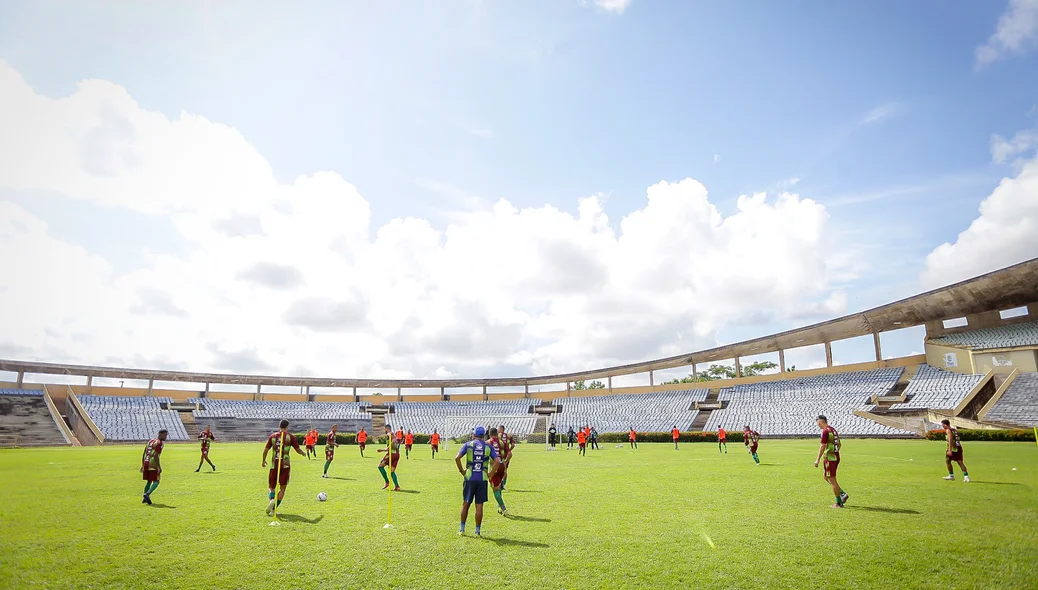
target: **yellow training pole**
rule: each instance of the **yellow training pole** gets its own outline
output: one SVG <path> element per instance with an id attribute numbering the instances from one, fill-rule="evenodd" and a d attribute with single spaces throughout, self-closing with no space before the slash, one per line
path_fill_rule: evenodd
<path id="1" fill-rule="evenodd" d="M 274 519 L 272 524 L 276 524 L 278 521 L 277 513 L 278 505 L 278 498 L 280 482 L 280 474 L 285 454 L 285 432 L 282 430 L 279 451 L 280 455 L 279 456 L 278 465 L 276 471 L 276 479 L 274 488 L 275 490 L 275 505 L 273 513 Z"/>
<path id="2" fill-rule="evenodd" d="M 1038 444 L 1038 427 L 1034 427 L 1035 438 L 1036 440 L 1036 444 Z"/>

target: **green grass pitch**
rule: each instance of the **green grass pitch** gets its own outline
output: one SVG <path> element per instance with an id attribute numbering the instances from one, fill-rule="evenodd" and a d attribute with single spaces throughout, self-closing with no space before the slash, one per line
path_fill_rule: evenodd
<path id="1" fill-rule="evenodd" d="M 811 467 L 818 447 L 814 440 L 764 440 L 759 449 L 762 465 L 757 468 L 740 443 L 731 445 L 726 456 L 710 444 L 642 445 L 637 451 L 608 445 L 584 458 L 571 451 L 545 452 L 541 445 L 519 445 L 504 498 L 515 517 L 503 519 L 488 502 L 482 539 L 457 536 L 461 483 L 450 452 L 430 461 L 428 447 L 419 447 L 398 469 L 404 493 L 393 493 L 393 529 L 386 531 L 387 501 L 373 450 L 362 460 L 356 447 L 340 447 L 328 481 L 320 477 L 323 461 L 296 457 L 280 528 L 268 526 L 266 472 L 260 466 L 262 444 L 215 444 L 211 453 L 219 471 L 196 473 L 198 446 L 169 444 L 163 454 L 164 474 L 152 508 L 141 504 L 140 447 L 0 450 L 0 588 L 455 588 L 476 586 L 510 588 L 916 588 L 941 585 L 952 588 L 1038 588 L 1038 447 L 1025 443 L 965 443 L 966 460 L 974 482 L 944 481 L 943 442 L 845 440 L 839 480 L 851 496 L 848 509 L 836 510 L 820 470 Z M 315 499 L 320 490 L 329 493 L 325 504 Z"/>

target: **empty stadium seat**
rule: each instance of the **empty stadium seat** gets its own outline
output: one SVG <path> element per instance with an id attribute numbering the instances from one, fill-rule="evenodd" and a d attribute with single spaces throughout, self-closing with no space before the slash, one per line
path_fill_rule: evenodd
<path id="1" fill-rule="evenodd" d="M 987 350 L 1038 345 L 1038 322 L 1024 322 L 979 329 L 944 335 L 929 340 L 936 344 L 948 344 L 968 347 L 974 350 Z"/>
<path id="2" fill-rule="evenodd" d="M 43 390 L 21 389 L 0 389 L 0 434 L 19 446 L 31 446 L 62 445 L 71 443 L 57 425 L 46 403 Z"/>
<path id="3" fill-rule="evenodd" d="M 461 401 L 427 402 L 396 402 L 388 404 L 394 409 L 385 419 L 394 429 L 401 428 L 418 433 L 428 434 L 435 430 L 447 437 L 456 437 L 469 434 L 482 417 L 494 422 L 485 426 L 498 426 L 503 423 L 510 434 L 517 437 L 525 437 L 533 433 L 536 423 L 536 416 L 530 414 L 530 407 L 541 403 L 540 399 L 524 399 L 520 400 L 459 402 Z"/>
<path id="4" fill-rule="evenodd" d="M 690 409 L 695 401 L 704 401 L 709 391 L 705 389 L 694 390 L 581 397 L 556 398 L 553 403 L 562 407 L 562 411 L 553 417 L 556 427 L 564 433 L 570 426 L 575 429 L 585 426 L 595 427 L 599 432 L 626 432 L 631 427 L 640 432 L 669 432 L 675 425 L 681 430 L 688 430 L 699 413 Z"/>
<path id="5" fill-rule="evenodd" d="M 1038 426 L 1038 373 L 1019 373 L 1000 398 L 985 417 L 985 420 L 1004 422 L 1033 427 Z"/>
<path id="6" fill-rule="evenodd" d="M 167 440 L 177 441 L 188 440 L 187 432 L 177 412 L 160 408 L 162 404 L 171 404 L 173 399 L 160 397 L 129 397 L 82 395 L 78 397 L 83 407 L 104 436 L 106 441 L 144 441 L 155 437 L 160 429 L 168 430 Z"/>
<path id="7" fill-rule="evenodd" d="M 958 405 L 983 378 L 983 375 L 962 374 L 946 371 L 927 365 L 923 364 L 911 379 L 904 392 L 907 397 L 906 402 L 892 405 L 890 410 L 925 409 L 951 409 Z"/>

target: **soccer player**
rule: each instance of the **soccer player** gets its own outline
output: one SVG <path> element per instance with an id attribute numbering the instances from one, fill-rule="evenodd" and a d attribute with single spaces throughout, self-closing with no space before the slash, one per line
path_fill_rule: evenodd
<path id="1" fill-rule="evenodd" d="M 587 436 L 584 430 L 580 428 L 576 434 L 578 446 L 578 454 L 586 456 L 586 444 Z"/>
<path id="2" fill-rule="evenodd" d="M 637 450 L 637 435 L 633 427 L 629 427 L 629 442 L 632 448 Z"/>
<path id="3" fill-rule="evenodd" d="M 386 472 L 385 467 L 389 465 L 392 479 L 394 486 L 394 491 L 398 491 L 401 489 L 399 485 L 396 470 L 400 457 L 400 452 L 401 438 L 394 437 L 390 426 L 386 424 L 386 434 L 390 446 L 389 452 L 380 462 L 378 469 L 386 483 L 382 489 L 388 489 L 390 479 Z M 378 453 L 386 453 L 388 449 L 379 449 Z"/>
<path id="4" fill-rule="evenodd" d="M 598 444 L 598 432 L 595 427 L 591 427 L 589 435 L 590 445 L 593 450 L 600 450 Z"/>
<path id="5" fill-rule="evenodd" d="M 326 462 L 324 466 L 324 472 L 322 476 L 324 478 L 328 478 L 328 470 L 334 458 L 335 449 L 338 445 L 337 438 L 337 432 L 338 426 L 334 424 L 327 436 L 325 451 Z"/>
<path id="6" fill-rule="evenodd" d="M 404 435 L 404 432 L 402 428 L 401 428 L 396 432 L 395 437 L 399 445 L 403 442 Z"/>
<path id="7" fill-rule="evenodd" d="M 412 447 L 414 443 L 414 435 L 409 428 L 406 433 L 404 438 L 405 446 L 405 459 L 409 459 L 409 454 Z"/>
<path id="8" fill-rule="evenodd" d="M 836 430 L 828 424 L 826 416 L 819 415 L 816 421 L 821 430 L 821 440 L 819 452 L 813 467 L 817 468 L 820 460 L 824 457 L 823 468 L 825 481 L 830 484 L 836 500 L 832 508 L 843 508 L 845 503 L 849 499 L 849 495 L 844 492 L 837 481 L 837 472 L 840 459 L 840 439 Z"/>
<path id="9" fill-rule="evenodd" d="M 361 456 L 364 457 L 364 452 L 366 445 L 368 434 L 363 426 L 357 434 L 356 438 L 360 451 Z"/>
<path id="10" fill-rule="evenodd" d="M 208 456 L 211 441 L 215 440 L 215 437 L 211 431 L 210 426 L 207 425 L 202 432 L 199 433 L 198 438 L 201 442 L 201 457 L 199 465 L 195 472 L 199 472 L 204 462 L 207 462 L 211 467 L 214 472 L 216 470 L 215 466 L 211 461 Z"/>
<path id="11" fill-rule="evenodd" d="M 268 475 L 268 494 L 269 502 L 266 513 L 271 516 L 283 501 L 290 478 L 290 452 L 287 447 L 292 447 L 299 456 L 305 456 L 304 452 L 300 449 L 298 440 L 288 430 L 289 420 L 281 420 L 278 431 L 276 431 L 269 436 L 263 451 L 262 462 L 262 467 L 267 467 L 267 454 L 273 449 L 272 461 Z M 275 490 L 278 485 L 280 489 L 275 502 Z"/>
<path id="12" fill-rule="evenodd" d="M 575 441 L 576 435 L 572 426 L 570 426 L 567 433 L 567 450 L 572 449 Z"/>
<path id="13" fill-rule="evenodd" d="M 494 472 L 490 479 L 490 484 L 492 488 L 494 497 L 499 506 L 498 513 L 507 516 L 507 509 L 503 500 L 502 493 L 504 490 L 504 483 L 507 478 L 507 470 L 512 454 L 508 441 L 499 438 L 499 431 L 495 428 L 491 428 L 489 432 L 490 438 L 487 443 L 496 451 L 501 462 L 499 467 Z"/>
<path id="14" fill-rule="evenodd" d="M 758 432 L 751 430 L 749 426 L 745 424 L 743 434 L 744 440 L 744 444 L 748 449 L 749 454 L 751 454 L 756 464 L 760 464 L 759 458 L 757 454 L 758 443 L 760 436 Z"/>
<path id="15" fill-rule="evenodd" d="M 475 534 L 480 537 L 483 514 L 483 505 L 487 499 L 487 480 L 492 478 L 501 464 L 499 455 L 484 439 L 486 432 L 485 427 L 477 426 L 474 432 L 474 439 L 467 442 L 460 448 L 456 458 L 456 464 L 459 471 L 464 477 L 463 490 L 463 500 L 460 517 L 460 526 L 459 535 L 464 535 L 469 509 L 472 503 L 476 503 L 476 511 L 475 515 L 476 525 Z M 492 461 L 492 465 L 487 472 L 487 463 Z M 462 460 L 463 456 L 467 462 L 463 465 Z"/>
<path id="16" fill-rule="evenodd" d="M 437 430 L 435 428 L 430 438 L 430 441 L 432 453 L 432 459 L 435 460 L 435 455 L 439 450 L 440 436 Z"/>
<path id="17" fill-rule="evenodd" d="M 723 452 L 722 451 L 722 445 L 723 447 L 723 451 L 726 455 L 727 451 L 726 438 L 726 432 L 722 427 L 718 427 L 718 445 L 719 453 Z"/>
<path id="18" fill-rule="evenodd" d="M 505 427 L 502 423 L 499 428 L 499 438 L 503 446 L 507 451 L 506 455 L 501 453 L 502 468 L 502 480 L 500 486 L 501 491 L 505 490 L 507 483 L 507 470 L 509 466 L 513 451 L 516 445 L 515 438 L 505 432 Z"/>
<path id="19" fill-rule="evenodd" d="M 159 486 L 161 473 L 160 456 L 164 446 L 164 442 L 167 437 L 167 430 L 163 429 L 158 431 L 157 438 L 152 439 L 147 443 L 143 453 L 140 472 L 143 474 L 143 479 L 146 483 L 145 485 L 142 503 L 152 505 L 150 494 Z"/>
<path id="20" fill-rule="evenodd" d="M 675 448 L 675 450 L 678 450 L 678 444 L 680 436 L 680 431 L 675 424 L 671 432 Z"/>
<path id="21" fill-rule="evenodd" d="M 318 433 L 312 426 L 311 429 L 306 433 L 305 438 L 306 455 L 308 459 L 316 458 L 316 453 L 315 446 L 318 440 Z"/>
<path id="22" fill-rule="evenodd" d="M 556 447 L 557 437 L 557 429 L 554 423 L 552 423 L 548 431 L 548 440 L 550 448 L 554 449 Z"/>
<path id="23" fill-rule="evenodd" d="M 948 444 L 946 452 L 946 464 L 948 471 L 948 475 L 942 479 L 949 480 L 954 480 L 954 475 L 952 461 L 957 462 L 963 474 L 963 480 L 966 484 L 970 482 L 967 469 L 963 461 L 963 450 L 957 429 L 952 427 L 949 420 L 945 419 L 941 423 L 944 427 Z"/>

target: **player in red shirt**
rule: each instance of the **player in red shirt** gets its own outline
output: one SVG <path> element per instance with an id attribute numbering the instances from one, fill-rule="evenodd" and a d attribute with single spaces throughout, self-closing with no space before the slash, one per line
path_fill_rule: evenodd
<path id="1" fill-rule="evenodd" d="M 718 427 L 718 443 L 719 453 L 721 453 L 723 445 L 725 455 L 727 453 L 726 438 L 726 431 L 722 427 Z"/>
<path id="2" fill-rule="evenodd" d="M 395 437 L 398 443 L 399 444 L 403 444 L 404 432 L 402 428 L 401 428 L 396 432 Z"/>
<path id="3" fill-rule="evenodd" d="M 952 427 L 949 420 L 946 419 L 941 422 L 945 431 L 948 445 L 946 451 L 946 464 L 948 471 L 948 476 L 944 477 L 945 480 L 954 480 L 952 461 L 957 462 L 963 474 L 963 480 L 966 484 L 970 482 L 967 469 L 963 461 L 963 450 L 957 429 Z"/>
<path id="4" fill-rule="evenodd" d="M 414 443 L 414 435 L 409 428 L 404 437 L 405 449 L 405 459 L 409 459 L 409 454 L 412 447 Z"/>
<path id="5" fill-rule="evenodd" d="M 304 452 L 300 449 L 298 440 L 288 432 L 289 420 L 281 420 L 280 429 L 269 436 L 263 451 L 262 466 L 267 468 L 267 454 L 273 449 L 272 461 L 268 475 L 269 500 L 267 515 L 273 514 L 283 501 L 286 489 L 290 479 L 290 452 L 288 447 L 292 448 L 301 456 L 305 456 Z M 280 486 L 275 503 L 275 490 L 278 485 Z"/>
<path id="6" fill-rule="evenodd" d="M 435 455 L 439 450 L 440 436 L 437 430 L 434 430 L 430 438 L 430 442 L 432 451 L 432 459 L 435 459 Z"/>
<path id="7" fill-rule="evenodd" d="M 311 429 L 306 433 L 305 438 L 306 455 L 308 459 L 315 458 L 317 457 L 315 447 L 319 439 L 319 434 L 315 428 L 311 427 Z"/>
<path id="8" fill-rule="evenodd" d="M 199 472 L 204 462 L 208 462 L 214 472 L 216 470 L 215 466 L 211 461 L 208 456 L 211 441 L 215 440 L 215 437 L 211 431 L 210 426 L 207 425 L 204 430 L 199 433 L 198 438 L 201 442 L 201 458 L 196 473 Z"/>
<path id="9" fill-rule="evenodd" d="M 759 458 L 757 454 L 758 443 L 760 436 L 759 432 L 751 430 L 747 424 L 743 430 L 744 444 L 748 449 L 748 451 L 752 456 L 756 464 L 760 464 Z"/>
<path id="10" fill-rule="evenodd" d="M 675 450 L 678 450 L 678 444 L 680 436 L 680 430 L 675 425 L 671 432 L 675 448 Z"/>
<path id="11" fill-rule="evenodd" d="M 498 428 L 499 436 L 499 440 L 507 452 L 502 454 L 499 453 L 502 464 L 502 480 L 500 488 L 504 491 L 507 484 L 507 473 L 516 443 L 514 438 L 505 432 L 505 427 L 502 423 Z"/>
<path id="12" fill-rule="evenodd" d="M 629 427 L 629 442 L 632 448 L 637 450 L 637 435 L 633 427 Z"/>
<path id="13" fill-rule="evenodd" d="M 828 424 L 826 416 L 819 414 L 816 421 L 821 430 L 821 442 L 819 452 L 813 467 L 817 468 L 820 461 L 824 459 L 824 480 L 831 485 L 836 501 L 832 508 L 843 508 L 849 496 L 839 485 L 837 479 L 837 472 L 840 461 L 840 439 L 836 430 Z"/>
<path id="14" fill-rule="evenodd" d="M 364 457 L 364 452 L 366 445 L 368 434 L 363 426 L 357 434 L 356 438 L 360 451 L 361 456 Z"/>
<path id="15" fill-rule="evenodd" d="M 338 445 L 337 438 L 337 425 L 334 424 L 327 436 L 325 452 L 326 454 L 326 462 L 324 466 L 324 472 L 322 476 L 324 478 L 328 478 L 327 472 L 331 463 L 334 459 L 334 453 L 335 449 Z"/>
<path id="16" fill-rule="evenodd" d="M 586 443 L 587 437 L 584 430 L 582 429 L 577 431 L 578 453 L 582 455 L 586 456 Z"/>
<path id="17" fill-rule="evenodd" d="M 160 456 L 164 446 L 164 442 L 167 437 L 167 430 L 163 429 L 158 431 L 157 438 L 149 440 L 142 455 L 141 466 L 140 472 L 143 474 L 143 480 L 146 481 L 142 503 L 152 505 L 150 494 L 159 486 L 161 473 Z"/>
<path id="18" fill-rule="evenodd" d="M 489 432 L 490 437 L 487 442 L 495 451 L 500 461 L 499 467 L 494 472 L 490 479 L 490 484 L 493 490 L 493 494 L 499 506 L 498 513 L 507 516 L 507 509 L 503 500 L 502 493 L 504 490 L 504 483 L 507 478 L 507 466 L 512 454 L 511 448 L 506 440 L 501 438 L 501 434 L 499 430 L 495 428 L 491 428 Z"/>
<path id="19" fill-rule="evenodd" d="M 400 446 L 401 442 L 400 438 L 393 437 L 391 427 L 386 424 L 386 437 L 390 439 L 388 453 L 380 462 L 378 468 L 385 482 L 383 489 L 388 489 L 390 478 L 387 474 L 385 469 L 388 465 L 394 486 L 394 491 L 400 491 L 396 470 L 400 457 Z M 378 453 L 387 453 L 387 449 L 379 449 Z"/>

